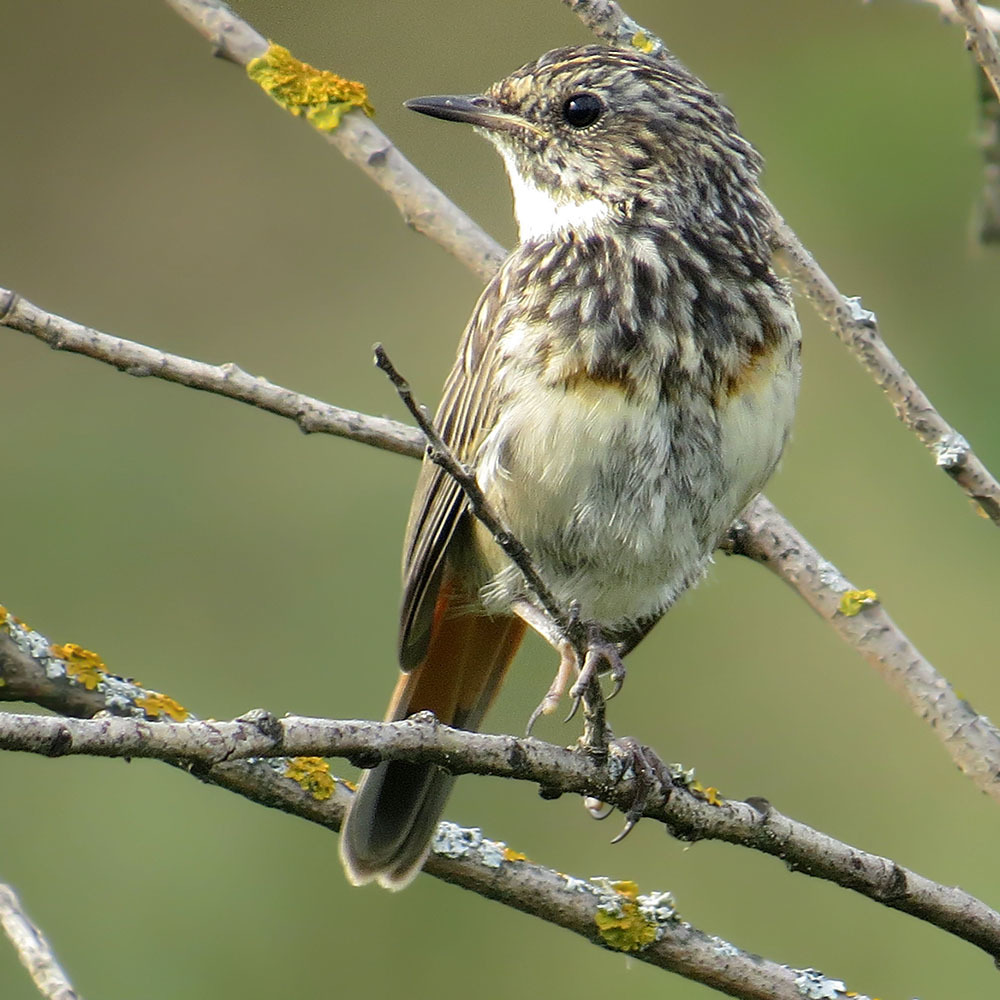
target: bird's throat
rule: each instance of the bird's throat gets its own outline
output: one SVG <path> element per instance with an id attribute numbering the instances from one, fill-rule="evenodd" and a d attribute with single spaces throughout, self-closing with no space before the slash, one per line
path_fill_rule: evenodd
<path id="1" fill-rule="evenodd" d="M 514 199 L 514 208 L 521 242 L 549 239 L 569 231 L 580 232 L 592 231 L 604 220 L 610 217 L 612 210 L 609 204 L 597 198 L 574 197 L 564 189 L 541 186 L 523 172 L 515 156 L 505 148 L 501 148 Z"/>

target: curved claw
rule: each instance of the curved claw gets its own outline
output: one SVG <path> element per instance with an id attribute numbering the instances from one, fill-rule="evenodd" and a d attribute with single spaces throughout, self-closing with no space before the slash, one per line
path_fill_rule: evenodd
<path id="1" fill-rule="evenodd" d="M 574 695 L 571 709 L 567 717 L 563 720 L 563 724 L 570 722 L 576 715 L 582 700 L 582 695 Z M 571 696 L 573 693 L 571 690 Z"/>
<path id="2" fill-rule="evenodd" d="M 617 844 L 624 840 L 637 824 L 639 817 L 630 817 L 626 818 L 626 822 L 622 830 L 611 840 L 610 844 Z"/>
<path id="3" fill-rule="evenodd" d="M 546 702 L 542 701 L 533 711 L 529 717 L 525 730 L 525 737 L 531 736 L 533 727 L 539 717 L 543 714 L 543 706 Z"/>
<path id="4" fill-rule="evenodd" d="M 612 691 L 606 697 L 606 701 L 609 701 L 616 697 L 623 687 L 625 676 L 624 671 L 616 675 L 613 674 L 614 684 Z"/>

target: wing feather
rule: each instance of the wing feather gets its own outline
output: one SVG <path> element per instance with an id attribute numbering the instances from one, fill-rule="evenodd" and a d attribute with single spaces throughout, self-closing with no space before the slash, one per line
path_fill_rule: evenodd
<path id="1" fill-rule="evenodd" d="M 404 587 L 400 626 L 399 657 L 402 670 L 411 670 L 423 660 L 428 647 L 444 562 L 449 546 L 466 515 L 466 500 L 461 489 L 448 474 L 425 456 L 413 498 L 404 546 L 403 569 Z M 460 462 L 473 463 L 479 446 L 497 419 L 495 387 L 498 358 L 496 322 L 499 314 L 501 278 L 498 274 L 483 291 L 463 336 L 456 361 L 445 383 L 442 399 L 434 419 L 436 428 Z"/>

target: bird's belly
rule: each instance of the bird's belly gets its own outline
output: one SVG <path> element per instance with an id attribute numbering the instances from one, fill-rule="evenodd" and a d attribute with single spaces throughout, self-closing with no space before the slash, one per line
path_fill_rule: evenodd
<path id="1" fill-rule="evenodd" d="M 476 461 L 478 481 L 510 531 L 526 545 L 547 584 L 564 607 L 578 601 L 582 617 L 613 630 L 659 613 L 702 576 L 721 535 L 746 503 L 757 493 L 776 464 L 786 438 L 794 404 L 796 379 L 784 357 L 758 383 L 719 403 L 694 393 L 684 403 L 631 399 L 616 386 L 586 381 L 570 389 L 528 380 L 509 396 Z M 481 552 L 492 576 L 481 592 L 486 609 L 499 611 L 523 593 L 523 583 L 495 544 L 480 531 Z"/>

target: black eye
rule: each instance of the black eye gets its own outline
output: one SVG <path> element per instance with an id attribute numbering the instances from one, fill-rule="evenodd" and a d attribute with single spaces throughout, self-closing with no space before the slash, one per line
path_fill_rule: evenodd
<path id="1" fill-rule="evenodd" d="M 600 98 L 591 93 L 582 92 L 571 96 L 565 101 L 562 110 L 563 118 L 571 126 L 578 129 L 585 128 L 595 123 L 601 115 L 604 109 L 604 105 Z"/>

